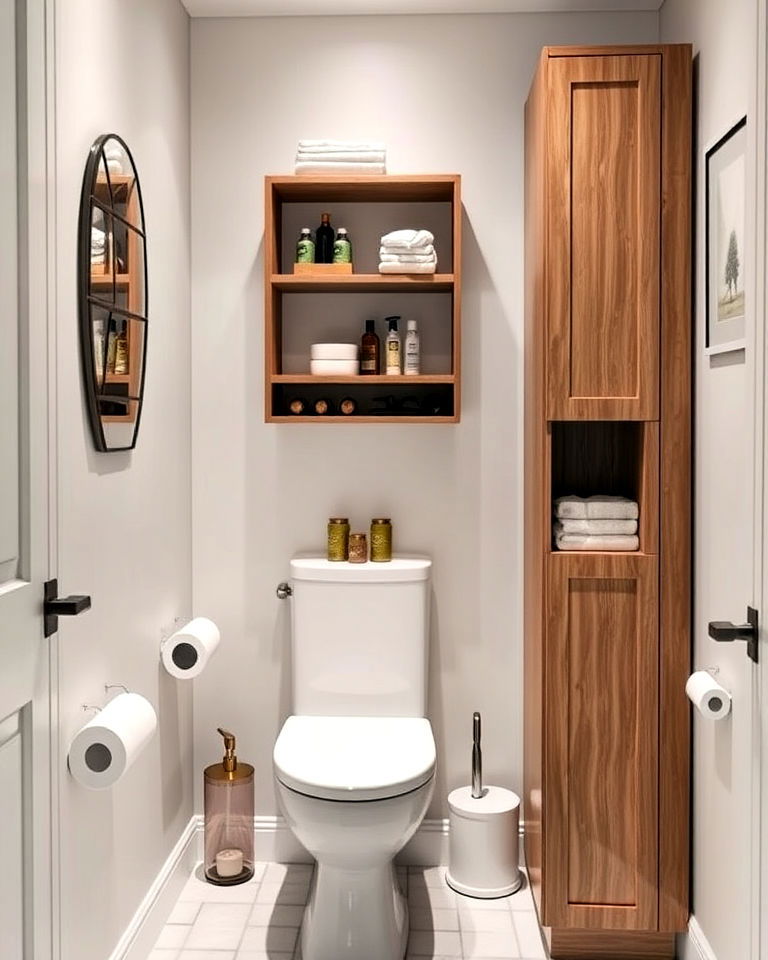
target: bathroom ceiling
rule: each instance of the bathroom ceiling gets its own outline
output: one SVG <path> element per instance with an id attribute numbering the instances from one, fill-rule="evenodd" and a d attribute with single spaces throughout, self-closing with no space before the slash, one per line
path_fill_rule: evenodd
<path id="1" fill-rule="evenodd" d="M 664 0 L 181 0 L 192 17 L 241 17 L 406 14 L 464 14 L 525 12 L 532 13 L 555 12 L 620 11 L 659 10 Z"/>

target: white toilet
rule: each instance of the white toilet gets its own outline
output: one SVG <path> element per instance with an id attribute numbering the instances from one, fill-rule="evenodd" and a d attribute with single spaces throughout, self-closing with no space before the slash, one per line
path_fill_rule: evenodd
<path id="1" fill-rule="evenodd" d="M 393 858 L 420 826 L 433 792 L 436 754 L 431 726 L 425 717 L 427 670 L 430 559 L 399 557 L 387 563 L 353 564 L 305 556 L 291 561 L 292 603 L 293 708 L 276 741 L 273 758 L 279 802 L 291 830 L 318 862 L 302 925 L 302 960 L 399 960 L 404 956 L 408 934 L 407 906 L 396 882 Z"/>

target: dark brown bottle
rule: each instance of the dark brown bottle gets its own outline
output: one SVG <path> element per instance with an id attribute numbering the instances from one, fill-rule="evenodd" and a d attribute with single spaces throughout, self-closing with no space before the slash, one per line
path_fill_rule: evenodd
<path id="1" fill-rule="evenodd" d="M 339 412 L 343 415 L 347 416 L 354 415 L 357 410 L 357 403 L 352 397 L 344 397 L 339 404 Z"/>
<path id="2" fill-rule="evenodd" d="M 333 413 L 331 403 L 328 399 L 322 398 L 314 401 L 313 408 L 316 415 L 329 415 Z"/>
<path id="3" fill-rule="evenodd" d="M 375 332 L 375 320 L 366 320 L 366 328 L 362 338 L 361 360 L 360 371 L 361 375 L 377 375 L 380 371 L 380 342 L 379 338 Z"/>
<path id="4" fill-rule="evenodd" d="M 335 239 L 335 233 L 330 224 L 330 213 L 322 213 L 321 218 L 321 224 L 317 229 L 315 239 L 315 262 L 329 264 L 333 262 L 334 243 Z"/>

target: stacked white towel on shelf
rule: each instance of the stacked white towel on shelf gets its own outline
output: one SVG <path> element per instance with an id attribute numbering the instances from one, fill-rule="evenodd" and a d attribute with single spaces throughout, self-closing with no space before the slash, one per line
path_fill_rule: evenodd
<path id="1" fill-rule="evenodd" d="M 386 147 L 382 142 L 370 141 L 315 140 L 299 140 L 294 171 L 299 174 L 329 174 L 334 175 L 357 174 L 383 174 L 386 170 Z"/>
<path id="2" fill-rule="evenodd" d="M 554 541 L 559 550 L 636 551 L 640 547 L 637 532 L 639 509 L 637 503 L 624 497 L 600 495 L 590 497 L 566 496 L 555 499 Z"/>
<path id="3" fill-rule="evenodd" d="M 381 238 L 379 255 L 380 257 L 379 272 L 383 274 L 400 274 L 404 273 L 417 274 L 435 274 L 437 266 L 437 259 L 434 244 L 434 236 L 430 231 L 423 229 L 402 229 L 388 233 Z"/>

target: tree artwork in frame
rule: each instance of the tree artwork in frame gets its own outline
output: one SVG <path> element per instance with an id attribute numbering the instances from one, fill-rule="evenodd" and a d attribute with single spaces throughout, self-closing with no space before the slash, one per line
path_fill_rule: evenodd
<path id="1" fill-rule="evenodd" d="M 746 209 L 746 167 L 747 119 L 745 116 L 706 152 L 706 350 L 708 354 L 722 353 L 745 348 L 746 279 L 745 275 Z"/>

